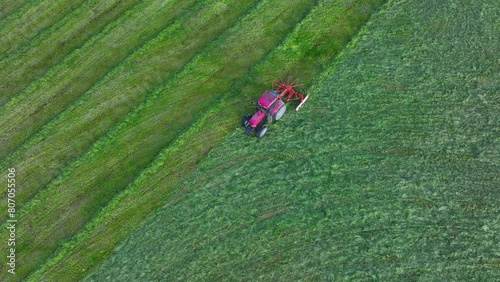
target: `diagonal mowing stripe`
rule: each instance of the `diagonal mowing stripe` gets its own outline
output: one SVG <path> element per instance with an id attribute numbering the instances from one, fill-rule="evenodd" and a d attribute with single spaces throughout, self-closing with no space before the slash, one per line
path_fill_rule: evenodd
<path id="1" fill-rule="evenodd" d="M 42 32 L 58 21 L 77 7 L 82 4 L 83 0 L 61 1 L 41 1 L 31 6 L 29 10 L 21 12 L 21 14 L 8 17 L 0 22 L 1 29 L 0 30 L 0 60 L 2 59 L 21 45 L 29 41 L 38 34 Z"/>
<path id="2" fill-rule="evenodd" d="M 1 2 L 3 3 L 0 7 L 0 20 L 2 20 L 6 17 L 8 16 L 16 13 L 24 7 L 30 5 L 32 1 L 33 2 L 38 1 L 36 0 L 5 0 Z"/>
<path id="3" fill-rule="evenodd" d="M 33 83 L 21 93 L 10 100 L 4 107 L 0 108 L 0 143 L 3 147 L 0 157 L 4 157 L 9 152 L 28 138 L 32 132 L 36 132 L 47 122 L 66 108 L 81 94 L 87 90 L 137 48 L 141 46 L 174 21 L 176 17 L 186 12 L 196 1 L 183 1 L 182 6 L 171 1 L 157 2 L 144 2 L 136 7 L 117 20 L 107 26 L 103 31 L 86 42 L 85 45 L 71 53 L 60 63 L 49 70 L 44 76 Z"/>
<path id="4" fill-rule="evenodd" d="M 115 0 L 111 1 L 102 2 L 98 5 L 91 1 L 87 1 L 69 13 L 49 27 L 45 28 L 36 36 L 21 46 L 12 53 L 0 61 L 0 88 L 3 94 L 0 98 L 0 105 L 3 106 L 8 100 L 28 87 L 30 83 L 41 77 L 53 66 L 58 64 L 67 56 L 76 49 L 80 48 L 89 40 L 100 33 L 104 28 L 113 26 L 113 23 L 119 23 L 123 18 L 123 14 L 129 14 L 144 0 Z"/>

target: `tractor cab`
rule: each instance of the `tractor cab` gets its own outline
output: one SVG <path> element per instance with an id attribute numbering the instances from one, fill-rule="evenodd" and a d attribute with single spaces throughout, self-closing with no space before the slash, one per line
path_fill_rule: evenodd
<path id="1" fill-rule="evenodd" d="M 267 90 L 261 95 L 257 102 L 259 106 L 265 110 L 268 110 L 279 98 L 279 96 L 277 92 L 273 90 Z"/>
<path id="2" fill-rule="evenodd" d="M 248 120 L 251 127 L 255 128 L 261 123 L 265 120 L 271 122 L 278 119 L 283 115 L 286 108 L 284 102 L 276 91 L 272 90 L 267 90 L 261 95 L 257 101 L 257 110 L 252 117 Z M 280 114 L 277 116 L 277 112 L 281 110 Z"/>

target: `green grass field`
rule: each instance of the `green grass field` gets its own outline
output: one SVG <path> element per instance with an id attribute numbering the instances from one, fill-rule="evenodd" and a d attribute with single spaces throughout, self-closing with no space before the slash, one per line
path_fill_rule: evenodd
<path id="1" fill-rule="evenodd" d="M 123 280 L 314 280 L 495 280 L 499 265 L 498 232 L 499 100 L 499 5 L 490 0 L 475 4 L 395 1 L 372 0 L 304 1 L 249 0 L 157 1 L 71 1 L 8 1 L 0 9 L 0 168 L 17 168 L 16 220 L 16 276 L 1 270 L 1 281 L 30 281 Z M 299 113 L 291 110 L 260 139 L 246 137 L 238 126 L 242 116 L 252 111 L 255 98 L 276 78 L 295 77 L 312 96 Z M 2 213 L 1 239 L 9 237 L 7 213 Z M 0 194 L 0 210 L 7 210 L 7 193 Z M 373 13 L 381 8 L 360 34 L 356 35 Z M 7 187 L 6 172 L 0 179 L 0 185 Z M 0 244 L 1 253 L 9 253 L 7 244 Z"/>
<path id="2" fill-rule="evenodd" d="M 313 96 L 300 112 L 288 113 L 283 120 L 272 126 L 267 136 L 260 140 L 245 137 L 242 129 L 233 131 L 211 151 L 194 172 L 185 178 L 167 198 L 163 208 L 156 212 L 116 249 L 110 259 L 94 270 L 87 281 L 101 281 L 111 277 L 127 281 L 167 279 L 213 281 L 225 280 L 388 281 L 495 281 L 499 279 L 499 154 L 499 98 L 498 31 L 498 5 L 492 1 L 466 6 L 419 2 L 394 1 L 378 14 L 317 82 Z"/>
<path id="3" fill-rule="evenodd" d="M 0 122 L 1 139 L 0 164 L 3 170 L 14 166 L 18 172 L 17 215 L 18 222 L 16 248 L 17 262 L 16 277 L 2 271 L 0 279 L 19 279 L 59 281 L 78 280 L 99 263 L 152 211 L 159 207 L 162 201 L 226 134 L 234 130 L 242 113 L 252 108 L 250 101 L 276 77 L 297 76 L 306 85 L 325 68 L 368 18 L 385 1 L 367 0 L 354 3 L 342 1 L 205 1 L 108 1 L 98 4 L 94 1 L 50 2 L 28 2 L 24 5 L 13 4 L 3 20 L 7 24 L 0 32 L 5 43 L 0 63 L 2 67 Z M 1 195 L 0 209 L 7 210 L 7 194 Z M 3 227 L 8 226 L 6 213 L 2 215 Z M 0 236 L 9 236 L 7 228 L 2 228 Z M 25 11 L 35 11 L 44 10 L 31 16 Z M 7 252 L 8 246 L 0 245 L 1 252 Z M 7 178 L 3 176 L 0 184 L 6 185 Z"/>

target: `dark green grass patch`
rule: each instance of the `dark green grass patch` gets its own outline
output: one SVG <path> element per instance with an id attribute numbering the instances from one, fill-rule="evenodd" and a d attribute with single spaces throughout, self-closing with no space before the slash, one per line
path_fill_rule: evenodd
<path id="1" fill-rule="evenodd" d="M 244 136 L 243 130 L 236 130 L 214 149 L 194 173 L 184 180 L 167 199 L 164 208 L 154 214 L 117 248 L 111 258 L 95 270 L 88 280 L 99 281 L 107 277 L 131 281 L 139 279 L 243 280 L 422 281 L 498 281 L 499 254 L 498 245 L 500 237 L 498 175 L 500 164 L 499 147 L 500 75 L 496 49 L 500 46 L 496 35 L 498 6 L 491 0 L 464 6 L 457 1 L 438 3 L 434 1 L 393 1 L 370 22 L 366 30 L 322 79 L 310 100 L 299 113 L 288 114 L 260 140 Z"/>

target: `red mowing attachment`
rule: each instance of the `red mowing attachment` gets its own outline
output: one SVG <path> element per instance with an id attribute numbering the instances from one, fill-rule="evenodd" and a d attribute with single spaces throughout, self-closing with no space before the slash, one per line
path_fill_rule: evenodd
<path id="1" fill-rule="evenodd" d="M 272 88 L 276 90 L 275 91 L 279 93 L 280 98 L 287 100 L 285 101 L 301 100 L 300 104 L 296 107 L 297 112 L 299 109 L 303 104 L 308 99 L 309 95 L 305 96 L 301 93 L 296 92 L 293 87 L 297 87 L 300 86 L 294 82 L 296 81 L 289 82 L 285 82 L 277 80 L 274 80 L 272 84 Z"/>

